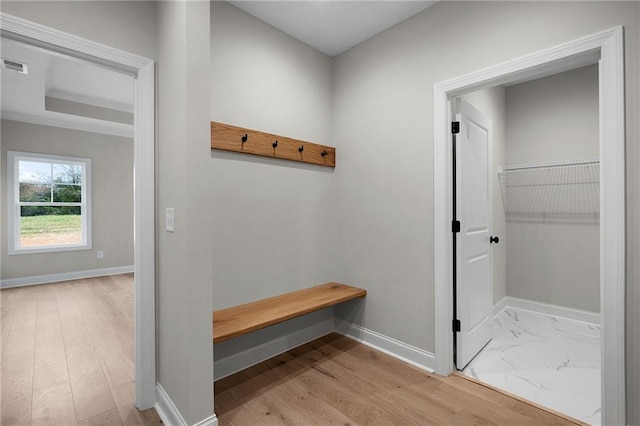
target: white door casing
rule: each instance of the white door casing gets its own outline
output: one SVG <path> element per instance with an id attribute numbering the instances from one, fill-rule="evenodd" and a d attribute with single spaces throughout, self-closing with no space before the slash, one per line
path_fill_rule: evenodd
<path id="1" fill-rule="evenodd" d="M 485 88 L 536 77 L 546 76 L 599 62 L 600 112 L 599 117 L 600 139 L 600 270 L 602 334 L 601 339 L 602 368 L 601 372 L 602 424 L 626 425 L 625 352 L 625 292 L 626 270 L 625 197 L 625 172 L 624 46 L 622 25 L 596 33 L 439 83 L 434 85 L 434 283 L 435 311 L 435 373 L 446 376 L 453 372 L 453 336 L 451 326 L 453 304 L 452 287 L 452 264 L 451 201 L 452 187 L 450 141 L 451 116 L 450 99 Z"/>
<path id="2" fill-rule="evenodd" d="M 460 132 L 456 136 L 456 217 L 460 224 L 460 232 L 455 234 L 456 243 L 456 294 L 457 318 L 460 322 L 460 330 L 456 336 L 456 367 L 461 371 L 471 360 L 492 338 L 493 287 L 490 237 L 492 228 L 492 124 L 491 120 L 467 102 L 459 98 L 455 100 Z"/>

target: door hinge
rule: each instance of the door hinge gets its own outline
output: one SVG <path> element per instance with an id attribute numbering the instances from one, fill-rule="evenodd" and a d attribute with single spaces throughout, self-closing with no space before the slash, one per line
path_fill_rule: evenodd
<path id="1" fill-rule="evenodd" d="M 456 134 L 460 133 L 460 122 L 456 121 L 454 121 L 453 123 L 452 121 L 451 132 L 452 134 Z"/>
<path id="2" fill-rule="evenodd" d="M 455 220 L 453 221 L 452 222 L 452 232 L 455 233 L 459 233 L 461 230 L 461 225 L 460 221 L 456 220 Z"/>
<path id="3" fill-rule="evenodd" d="M 461 325 L 460 320 L 456 319 L 455 318 L 452 322 L 452 326 L 453 332 L 460 332 L 461 330 Z"/>

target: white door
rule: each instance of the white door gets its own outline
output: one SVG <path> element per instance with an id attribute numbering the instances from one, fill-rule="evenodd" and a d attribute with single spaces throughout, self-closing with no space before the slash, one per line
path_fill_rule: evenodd
<path id="1" fill-rule="evenodd" d="M 456 335 L 456 367 L 462 370 L 471 360 L 492 338 L 493 283 L 492 279 L 491 244 L 490 240 L 492 225 L 492 178 L 491 120 L 483 115 L 469 103 L 459 99 L 456 102 L 456 119 L 460 124 L 460 132 L 456 136 L 456 215 L 460 225 L 460 232 L 455 234 L 456 244 L 456 312 L 460 330 Z"/>

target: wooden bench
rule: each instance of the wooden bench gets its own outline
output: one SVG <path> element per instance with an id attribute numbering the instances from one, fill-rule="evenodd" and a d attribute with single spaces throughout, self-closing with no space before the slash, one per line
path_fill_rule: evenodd
<path id="1" fill-rule="evenodd" d="M 216 311 L 212 314 L 213 336 L 213 342 L 218 343 L 297 317 L 350 300 L 366 296 L 366 290 L 333 282 L 253 302 Z"/>

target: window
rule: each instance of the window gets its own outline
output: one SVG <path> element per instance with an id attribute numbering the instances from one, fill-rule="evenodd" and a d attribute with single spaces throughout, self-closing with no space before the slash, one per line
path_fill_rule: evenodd
<path id="1" fill-rule="evenodd" d="M 9 254 L 20 254 L 75 250 L 91 249 L 91 200 L 90 195 L 91 159 L 8 151 L 7 156 L 7 198 L 8 250 Z"/>

